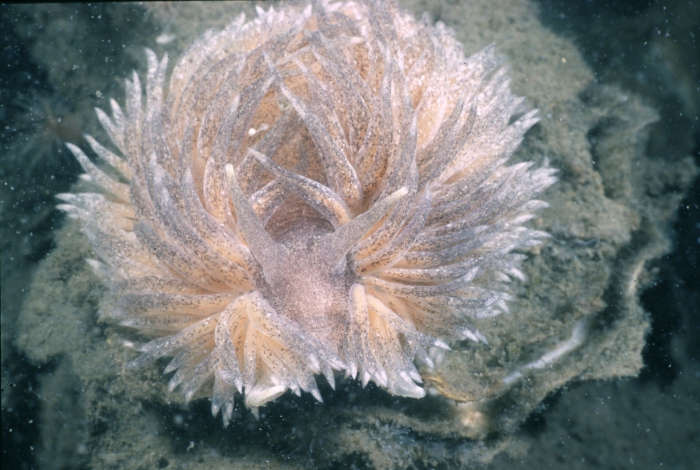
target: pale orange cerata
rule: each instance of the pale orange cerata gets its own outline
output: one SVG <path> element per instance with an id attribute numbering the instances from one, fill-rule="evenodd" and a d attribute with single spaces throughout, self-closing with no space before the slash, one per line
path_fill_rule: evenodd
<path id="1" fill-rule="evenodd" d="M 187 399 L 211 395 L 213 413 L 229 423 L 236 394 L 253 410 L 287 392 L 308 392 L 321 401 L 315 377 L 322 374 L 332 388 L 339 374 L 378 386 L 395 395 L 419 398 L 425 394 L 416 362 L 429 368 L 453 340 L 488 341 L 470 322 L 507 311 L 507 280 L 524 277 L 518 267 L 526 256 L 516 250 L 539 244 L 547 234 L 522 225 L 547 204 L 533 198 L 556 180 L 550 168 L 534 169 L 531 163 L 506 164 L 526 132 L 539 119 L 509 89 L 509 79 L 491 46 L 468 58 L 446 26 L 417 20 L 390 1 L 352 1 L 260 10 L 252 22 L 242 16 L 222 31 L 209 31 L 188 48 L 174 66 L 147 49 L 148 71 L 144 83 L 136 72 L 126 83 L 125 107 L 112 100 L 110 114 L 98 109 L 97 116 L 112 142 L 107 146 L 86 135 L 86 145 L 102 162 L 96 166 L 78 146 L 69 144 L 94 191 L 60 195 L 63 210 L 81 221 L 96 256 L 88 261 L 109 289 L 101 304 L 103 314 L 151 339 L 140 346 L 141 355 L 128 364 L 134 368 L 167 356 L 171 390 L 179 388 Z"/>

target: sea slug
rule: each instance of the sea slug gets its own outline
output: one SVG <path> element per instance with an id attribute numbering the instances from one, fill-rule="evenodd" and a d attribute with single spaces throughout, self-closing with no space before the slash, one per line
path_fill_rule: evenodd
<path id="1" fill-rule="evenodd" d="M 147 50 L 148 70 L 144 88 L 137 73 L 126 83 L 125 111 L 112 99 L 110 116 L 99 108 L 96 114 L 112 142 L 111 150 L 87 135 L 86 142 L 103 164 L 95 165 L 77 145 L 67 144 L 86 172 L 82 178 L 94 186 L 94 192 L 61 194 L 61 209 L 80 221 L 97 258 L 87 260 L 110 290 L 101 303 L 102 314 L 152 339 L 139 347 L 142 354 L 128 365 L 133 368 L 169 356 L 170 390 L 180 387 L 187 400 L 210 393 L 214 416 L 221 411 L 226 425 L 231 419 L 235 394 L 244 394 L 246 406 L 254 410 L 286 392 L 308 392 L 321 401 L 315 376 L 322 374 L 333 388 L 337 373 L 377 385 L 395 395 L 419 398 L 425 394 L 415 360 L 429 367 L 452 340 L 487 341 L 469 320 L 499 315 L 511 298 L 504 284 L 512 277 L 523 278 L 519 266 L 525 255 L 513 251 L 538 244 L 548 235 L 522 225 L 547 204 L 533 198 L 556 180 L 552 168 L 534 169 L 531 163 L 504 165 L 538 117 L 509 91 L 509 79 L 491 46 L 466 59 L 452 33 L 440 23 L 418 22 L 394 3 L 368 0 L 259 9 L 257 19 L 246 23 L 244 15 L 220 32 L 209 31 L 192 45 L 169 72 L 167 59 Z"/>

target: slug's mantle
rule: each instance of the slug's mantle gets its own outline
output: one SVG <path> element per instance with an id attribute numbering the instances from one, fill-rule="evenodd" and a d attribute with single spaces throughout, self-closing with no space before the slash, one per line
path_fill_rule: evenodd
<path id="1" fill-rule="evenodd" d="M 98 108 L 98 118 L 112 141 L 112 150 L 86 135 L 90 147 L 106 166 L 96 166 L 77 145 L 68 145 L 86 172 L 83 177 L 95 191 L 61 195 L 61 209 L 80 221 L 97 257 L 87 260 L 110 290 L 100 305 L 103 315 L 152 338 L 128 367 L 137 367 L 169 355 L 170 390 L 181 389 L 187 399 L 211 393 L 213 415 L 221 411 L 226 425 L 231 419 L 235 394 L 242 393 L 253 411 L 289 390 L 299 395 L 303 390 L 322 400 L 314 378 L 321 373 L 333 388 L 336 373 L 376 384 L 393 394 L 418 398 L 425 394 L 415 360 L 430 369 L 451 340 L 488 341 L 471 322 L 507 311 L 510 297 L 505 285 L 513 277 L 524 279 L 518 265 L 526 257 L 513 251 L 537 245 L 548 234 L 522 226 L 547 204 L 533 198 L 555 181 L 552 168 L 533 169 L 530 163 L 505 166 L 526 132 L 539 118 L 509 91 L 509 80 L 490 46 L 467 59 L 449 29 L 416 21 L 396 5 L 379 2 L 345 2 L 263 11 L 250 23 L 242 16 L 221 32 L 208 32 L 185 52 L 168 75 L 168 59 L 147 50 L 148 71 L 144 88 L 137 73 L 126 83 L 126 110 L 111 100 L 111 116 Z"/>

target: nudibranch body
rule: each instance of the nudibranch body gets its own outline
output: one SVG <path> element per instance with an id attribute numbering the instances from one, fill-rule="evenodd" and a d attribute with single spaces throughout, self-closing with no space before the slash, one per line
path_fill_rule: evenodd
<path id="1" fill-rule="evenodd" d="M 235 394 L 245 394 L 245 404 L 254 410 L 286 392 L 308 392 L 321 401 L 315 376 L 321 374 L 334 387 L 336 373 L 375 384 L 396 395 L 419 398 L 425 394 L 414 360 L 431 367 L 436 352 L 456 340 L 486 341 L 470 320 L 494 316 L 507 309 L 508 294 L 503 283 L 523 276 L 518 267 L 526 256 L 513 251 L 539 244 L 548 234 L 522 226 L 544 203 L 533 198 L 556 180 L 550 168 L 533 169 L 531 163 L 504 165 L 538 117 L 509 91 L 509 81 L 491 46 L 467 59 L 450 31 L 440 23 L 418 22 L 392 2 L 353 1 L 262 11 L 250 23 L 242 16 L 221 32 L 208 32 L 187 50 L 168 75 L 168 59 L 147 51 L 148 70 L 145 88 L 136 73 L 126 83 L 125 111 L 112 99 L 111 116 L 99 109 L 96 113 L 112 142 L 112 150 L 86 135 L 90 148 L 106 165 L 96 166 L 78 146 L 68 145 L 85 170 L 83 177 L 95 187 L 94 193 L 62 194 L 62 209 L 80 220 L 98 258 L 88 260 L 110 291 L 100 306 L 105 315 L 152 338 L 129 366 L 138 366 L 169 356 L 170 390 L 180 387 L 187 400 L 211 392 L 213 415 L 221 411 L 226 425 L 231 418 Z"/>

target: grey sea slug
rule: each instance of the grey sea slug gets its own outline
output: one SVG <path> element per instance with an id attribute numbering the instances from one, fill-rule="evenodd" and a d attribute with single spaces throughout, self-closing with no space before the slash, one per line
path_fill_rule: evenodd
<path id="1" fill-rule="evenodd" d="M 533 198 L 555 181 L 554 170 L 525 163 L 505 165 L 525 134 L 539 119 L 509 89 L 509 79 L 491 46 L 466 59 L 458 42 L 444 25 L 416 20 L 392 2 L 350 1 L 258 10 L 258 17 L 246 23 L 244 15 L 220 32 L 209 31 L 195 42 L 169 71 L 167 59 L 147 50 L 148 70 L 144 87 L 136 71 L 126 83 L 125 110 L 112 99 L 111 116 L 97 108 L 97 116 L 112 142 L 111 150 L 86 135 L 87 144 L 104 165 L 95 165 L 79 147 L 68 143 L 95 192 L 61 194 L 63 211 L 79 219 L 97 257 L 87 260 L 109 289 L 100 306 L 103 315 L 149 338 L 129 367 L 137 367 L 168 356 L 169 390 L 179 388 L 187 399 L 210 395 L 214 416 L 221 412 L 226 426 L 231 419 L 235 394 L 241 394 L 252 411 L 287 392 L 308 392 L 321 402 L 316 376 L 322 374 L 332 388 L 338 374 L 378 386 L 395 395 L 418 398 L 426 394 L 415 362 L 430 368 L 453 340 L 488 341 L 469 321 L 507 311 L 509 279 L 524 277 L 518 267 L 525 256 L 515 250 L 537 245 L 548 235 L 522 225 L 547 204 Z"/>

